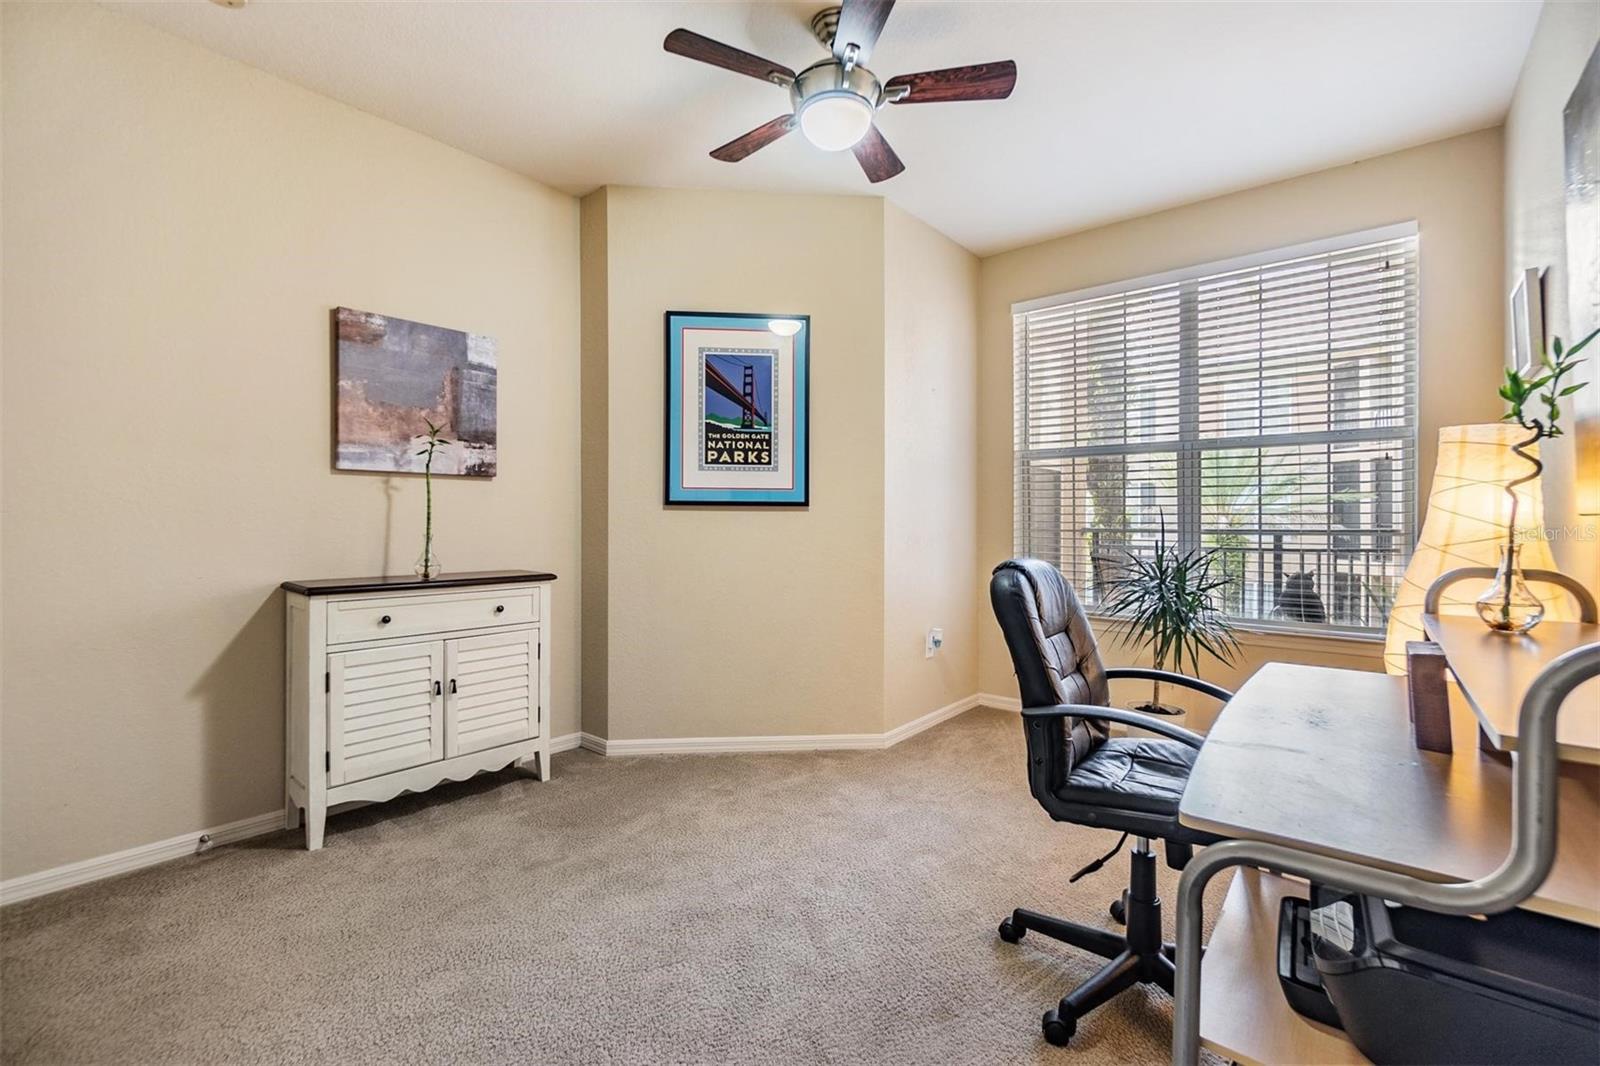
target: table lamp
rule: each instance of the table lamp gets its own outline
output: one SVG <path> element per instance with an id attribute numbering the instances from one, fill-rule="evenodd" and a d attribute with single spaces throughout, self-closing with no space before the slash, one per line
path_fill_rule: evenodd
<path id="1" fill-rule="evenodd" d="M 1506 486 L 1529 473 L 1529 463 L 1511 450 L 1511 445 L 1527 438 L 1527 430 L 1513 423 L 1443 427 L 1439 433 L 1437 458 L 1428 507 L 1418 541 L 1403 576 L 1389 618 L 1385 650 L 1385 668 L 1389 674 L 1406 674 L 1406 641 L 1425 640 L 1421 620 L 1423 600 L 1430 583 L 1446 571 L 1469 566 L 1495 567 L 1500 564 L 1509 533 L 1511 502 Z M 1519 539 L 1523 569 L 1557 569 L 1546 537 L 1540 481 L 1535 479 L 1517 487 Z M 1473 604 L 1488 586 L 1465 580 L 1444 593 L 1440 612 L 1476 614 Z M 1546 603 L 1545 619 L 1576 620 L 1576 610 L 1564 593 Z M 1537 456 L 1537 444 L 1523 450 Z"/>

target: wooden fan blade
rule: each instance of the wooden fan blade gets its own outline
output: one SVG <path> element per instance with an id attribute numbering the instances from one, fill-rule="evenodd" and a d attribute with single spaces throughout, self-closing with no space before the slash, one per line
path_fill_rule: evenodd
<path id="1" fill-rule="evenodd" d="M 871 182 L 875 184 L 894 177 L 905 169 L 904 165 L 874 124 L 865 135 L 852 149 L 853 153 Z"/>
<path id="2" fill-rule="evenodd" d="M 898 104 L 1003 99 L 1010 95 L 1016 82 L 1016 63 L 1008 61 L 980 64 L 896 76 L 884 85 L 885 97 Z M 910 89 L 896 100 L 897 90 Z"/>
<path id="3" fill-rule="evenodd" d="M 797 121 L 795 114 L 787 114 L 778 117 L 715 149 L 709 154 L 714 158 L 727 162 L 737 162 L 781 138 L 793 129 Z"/>
<path id="4" fill-rule="evenodd" d="M 895 0 L 843 0 L 832 45 L 832 51 L 835 57 L 842 61 L 845 57 L 849 45 L 854 44 L 856 48 L 856 62 L 863 64 L 867 61 L 880 35 L 893 6 Z"/>
<path id="5" fill-rule="evenodd" d="M 685 29 L 674 29 L 665 39 L 663 46 L 666 51 L 715 66 L 786 87 L 795 81 L 795 73 L 789 68 Z"/>

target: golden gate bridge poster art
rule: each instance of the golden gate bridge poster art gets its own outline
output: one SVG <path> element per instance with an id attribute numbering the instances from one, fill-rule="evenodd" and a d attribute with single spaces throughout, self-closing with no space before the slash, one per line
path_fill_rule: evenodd
<path id="1" fill-rule="evenodd" d="M 666 316 L 666 504 L 702 504 L 804 506 L 808 504 L 808 394 L 809 316 L 738 314 L 714 312 L 668 312 Z"/>

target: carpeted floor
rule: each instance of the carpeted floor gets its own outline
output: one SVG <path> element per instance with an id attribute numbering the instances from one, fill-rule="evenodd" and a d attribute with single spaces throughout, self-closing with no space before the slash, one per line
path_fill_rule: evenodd
<path id="1" fill-rule="evenodd" d="M 884 752 L 602 758 L 582 751 L 558 756 L 549 784 L 507 771 L 334 817 L 323 852 L 305 853 L 299 833 L 276 835 L 6 909 L 0 916 L 0 1050 L 6 1063 L 446 1062 L 621 1063 L 1162 1063 L 1168 1058 L 1171 999 L 1152 989 L 1130 991 L 1085 1019 L 1067 1051 L 1042 1043 L 1038 1015 L 1099 962 L 1038 936 L 1010 946 L 995 937 L 996 922 L 1017 904 L 1100 923 L 1126 876 L 1125 859 L 1069 888 L 1066 876 L 1115 842 L 1112 834 L 1053 824 L 1028 795 L 1017 716 L 977 709 Z M 1172 899 L 1176 876 L 1162 865 L 1162 896 Z"/>

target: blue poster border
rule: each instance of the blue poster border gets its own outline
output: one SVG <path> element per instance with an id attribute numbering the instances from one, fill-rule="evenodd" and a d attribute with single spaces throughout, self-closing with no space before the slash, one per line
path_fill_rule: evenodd
<path id="1" fill-rule="evenodd" d="M 667 311 L 664 316 L 665 346 L 665 377 L 664 504 L 670 506 L 688 505 L 809 507 L 809 430 L 810 398 L 809 379 L 810 315 Z M 794 427 L 795 478 L 793 488 L 785 490 L 751 489 L 693 489 L 683 486 L 682 423 L 684 398 L 682 394 L 682 330 L 696 328 L 730 328 L 766 331 L 772 320 L 798 321 L 801 325 L 793 340 L 795 367 Z"/>

